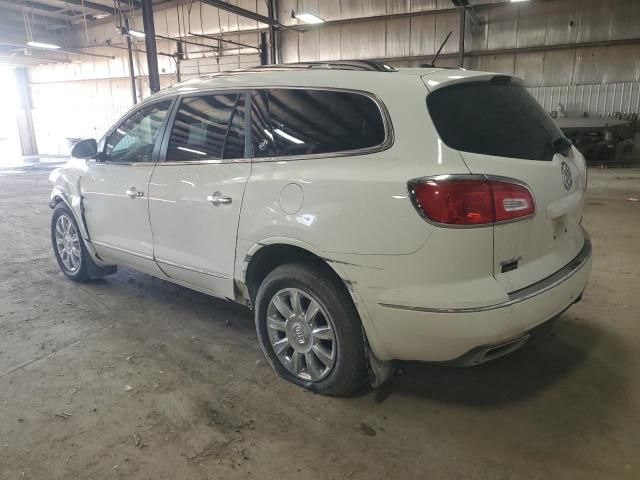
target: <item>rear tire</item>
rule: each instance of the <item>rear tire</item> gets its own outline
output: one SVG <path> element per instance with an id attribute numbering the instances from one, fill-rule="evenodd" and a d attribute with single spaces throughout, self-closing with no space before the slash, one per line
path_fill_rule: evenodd
<path id="1" fill-rule="evenodd" d="M 286 264 L 278 267 L 268 274 L 259 287 L 255 303 L 255 321 L 260 345 L 271 367 L 283 378 L 306 389 L 323 394 L 337 396 L 350 396 L 368 380 L 363 335 L 359 317 L 351 299 L 343 286 L 320 266 L 299 264 Z"/>
<path id="2" fill-rule="evenodd" d="M 88 254 L 77 223 L 72 212 L 64 202 L 60 202 L 54 209 L 51 222 L 51 237 L 54 253 L 59 266 L 64 275 L 71 280 L 77 282 L 86 282 L 90 280 L 89 269 L 88 265 L 89 261 Z"/>

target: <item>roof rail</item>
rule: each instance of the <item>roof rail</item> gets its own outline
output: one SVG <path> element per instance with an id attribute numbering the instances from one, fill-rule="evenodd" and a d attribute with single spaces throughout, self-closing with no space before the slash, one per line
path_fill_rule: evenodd
<path id="1" fill-rule="evenodd" d="M 203 74 L 196 77 L 179 83 L 182 84 L 198 78 L 209 78 L 248 74 L 254 72 L 293 70 L 321 69 L 332 70 L 351 70 L 366 71 L 389 72 L 398 72 L 396 68 L 385 63 L 371 60 L 343 60 L 344 61 L 310 62 L 279 64 L 263 65 L 241 69 L 232 70 Z"/>
<path id="2" fill-rule="evenodd" d="M 339 61 L 320 61 L 267 65 L 256 67 L 254 69 L 317 69 L 340 70 L 358 70 L 367 71 L 390 72 L 396 72 L 397 69 L 383 62 L 368 60 L 343 60 Z"/>

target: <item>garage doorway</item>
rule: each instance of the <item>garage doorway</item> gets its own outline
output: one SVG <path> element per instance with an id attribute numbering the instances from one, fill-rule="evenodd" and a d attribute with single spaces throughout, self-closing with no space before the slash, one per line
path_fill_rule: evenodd
<path id="1" fill-rule="evenodd" d="M 0 167 L 8 167 L 22 164 L 22 156 L 17 121 L 18 102 L 17 90 L 13 73 L 13 69 L 0 65 L 0 104 L 3 108 L 0 108 Z"/>

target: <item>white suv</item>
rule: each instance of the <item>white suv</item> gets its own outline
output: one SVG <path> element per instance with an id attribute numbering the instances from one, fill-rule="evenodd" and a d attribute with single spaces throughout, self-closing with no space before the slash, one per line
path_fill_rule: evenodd
<path id="1" fill-rule="evenodd" d="M 297 64 L 212 75 L 186 81 L 150 97 L 120 120 L 100 142 L 85 139 L 73 148 L 74 159 L 53 174 L 51 239 L 60 268 L 72 280 L 83 281 L 114 272 L 117 264 L 254 308 L 257 333 L 267 360 L 281 376 L 306 388 L 331 395 L 349 395 L 369 378 L 377 386 L 389 373 L 392 359 L 475 365 L 515 350 L 581 297 L 591 269 L 591 245 L 581 224 L 586 178 L 585 161 L 517 78 L 501 75 L 449 69 L 400 69 L 369 62 L 347 62 L 328 64 Z"/>

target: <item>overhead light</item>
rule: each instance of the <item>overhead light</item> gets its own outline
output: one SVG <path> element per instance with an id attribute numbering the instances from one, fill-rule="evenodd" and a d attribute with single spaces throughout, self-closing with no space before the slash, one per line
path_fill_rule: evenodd
<path id="1" fill-rule="evenodd" d="M 323 23 L 326 21 L 325 20 L 311 13 L 295 13 L 294 12 L 293 17 L 305 23 L 310 24 L 318 24 Z"/>
<path id="2" fill-rule="evenodd" d="M 194 153 L 194 154 L 203 156 L 206 155 L 206 152 L 201 151 L 184 147 L 177 147 L 178 150 L 184 151 L 190 153 Z"/>
<path id="3" fill-rule="evenodd" d="M 304 144 L 305 142 L 285 132 L 278 128 L 275 128 L 273 131 L 281 137 L 293 143 L 298 144 Z"/>
<path id="4" fill-rule="evenodd" d="M 139 38 L 143 38 L 145 37 L 145 33 L 141 31 L 133 30 L 135 29 L 129 29 L 128 31 L 128 35 L 133 36 Z"/>
<path id="5" fill-rule="evenodd" d="M 529 0 L 511 0 L 512 3 L 516 2 L 520 2 L 527 1 Z"/>
<path id="6" fill-rule="evenodd" d="M 53 49 L 57 49 L 62 48 L 58 45 L 52 44 L 33 41 L 28 41 L 27 44 L 28 46 L 36 48 Z"/>

